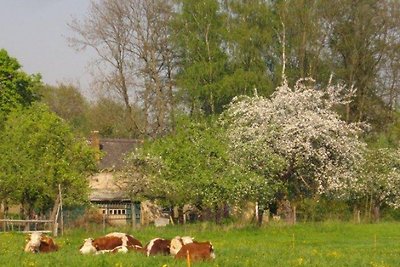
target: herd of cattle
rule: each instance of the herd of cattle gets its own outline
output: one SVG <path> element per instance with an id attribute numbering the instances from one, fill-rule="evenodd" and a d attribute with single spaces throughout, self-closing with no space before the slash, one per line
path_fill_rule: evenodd
<path id="1" fill-rule="evenodd" d="M 124 233 L 113 232 L 101 237 L 95 238 L 88 238 L 84 240 L 84 243 L 79 250 L 81 254 L 94 254 L 113 253 L 133 251 L 145 254 L 147 256 L 160 255 L 170 255 L 178 259 L 185 259 L 188 257 L 192 260 L 206 260 L 215 258 L 214 249 L 210 241 L 200 242 L 194 241 L 192 237 L 185 236 L 181 237 L 178 236 L 172 239 L 154 238 L 143 247 L 142 243 L 131 235 Z M 25 247 L 25 252 L 37 253 L 42 252 L 50 252 L 57 251 L 58 247 L 53 240 L 53 239 L 39 232 L 35 232 L 30 234 Z"/>

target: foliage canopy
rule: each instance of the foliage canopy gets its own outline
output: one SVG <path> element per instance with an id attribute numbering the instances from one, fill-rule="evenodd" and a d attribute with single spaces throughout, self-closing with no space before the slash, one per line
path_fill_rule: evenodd
<path id="1" fill-rule="evenodd" d="M 87 201 L 88 183 L 85 175 L 95 168 L 95 158 L 92 150 L 84 140 L 77 140 L 66 123 L 57 116 L 49 111 L 47 107 L 42 104 L 35 103 L 31 107 L 24 109 L 18 109 L 12 112 L 5 124 L 4 131 L 0 133 L 0 148 L 2 155 L 0 162 L 0 178 L 1 198 L 10 202 L 23 204 L 26 216 L 34 209 L 41 211 L 48 209 L 54 201 L 58 192 L 58 186 L 61 185 L 63 192 L 65 204 L 70 205 Z"/>

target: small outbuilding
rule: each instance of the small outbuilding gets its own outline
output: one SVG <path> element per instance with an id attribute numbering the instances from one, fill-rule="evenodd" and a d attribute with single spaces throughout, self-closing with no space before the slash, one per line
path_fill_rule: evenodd
<path id="1" fill-rule="evenodd" d="M 133 139 L 123 139 L 99 138 L 98 132 L 93 132 L 90 142 L 92 146 L 99 149 L 100 154 L 98 166 L 99 172 L 89 178 L 89 183 L 91 191 L 89 198 L 90 202 L 94 205 L 103 216 L 104 220 L 113 225 L 140 224 L 141 220 L 141 213 L 140 202 L 132 202 L 126 192 L 121 188 L 120 188 L 115 180 L 116 175 L 123 165 L 123 160 L 126 154 L 134 150 L 137 146 L 141 144 L 141 141 Z"/>

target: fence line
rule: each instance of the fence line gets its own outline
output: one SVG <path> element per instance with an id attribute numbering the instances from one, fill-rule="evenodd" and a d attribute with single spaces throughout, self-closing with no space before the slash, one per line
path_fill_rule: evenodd
<path id="1" fill-rule="evenodd" d="M 4 222 L 8 223 L 6 222 L 15 223 L 53 223 L 53 220 L 49 220 L 33 219 L 29 220 L 15 219 L 0 219 L 0 222 Z"/>
<path id="2" fill-rule="evenodd" d="M 53 220 L 31 219 L 24 220 L 18 219 L 0 219 L 0 226 L 2 226 L 3 230 L 2 232 L 6 232 L 9 230 L 13 231 L 17 230 L 22 232 L 27 233 L 35 231 L 48 232 L 53 232 L 54 221 Z M 38 224 L 43 224 L 43 229 L 38 230 Z M 30 229 L 31 224 L 35 225 L 33 226 L 34 230 L 32 231 Z M 49 227 L 45 227 L 46 225 L 47 224 L 51 225 Z M 45 228 L 49 229 L 51 230 L 45 230 Z M 24 230 L 27 228 L 29 230 Z M 23 230 L 21 231 L 21 227 Z"/>

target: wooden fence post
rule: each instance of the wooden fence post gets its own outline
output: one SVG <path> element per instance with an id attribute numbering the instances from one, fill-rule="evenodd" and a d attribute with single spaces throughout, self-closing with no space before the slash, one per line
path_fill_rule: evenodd
<path id="1" fill-rule="evenodd" d="M 64 221 L 63 220 L 63 208 L 62 195 L 61 186 L 59 183 L 59 196 L 60 202 L 59 206 L 60 212 L 60 222 L 61 236 L 63 236 Z"/>
<path id="2" fill-rule="evenodd" d="M 57 194 L 57 197 L 51 214 L 50 218 L 53 222 L 52 228 L 53 236 L 55 236 L 55 238 L 58 234 L 58 219 L 60 208 L 60 194 Z"/>

